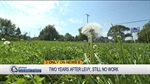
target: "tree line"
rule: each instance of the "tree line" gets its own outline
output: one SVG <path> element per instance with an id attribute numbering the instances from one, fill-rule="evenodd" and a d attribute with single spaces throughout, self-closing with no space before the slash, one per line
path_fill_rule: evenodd
<path id="1" fill-rule="evenodd" d="M 8 40 L 14 40 L 25 39 L 26 41 L 27 37 L 27 33 L 25 32 L 23 35 L 19 27 L 15 27 L 17 26 L 11 22 L 13 21 L 3 18 L 0 17 L 0 38 L 4 38 Z"/>
<path id="2" fill-rule="evenodd" d="M 48 24 L 50 25 L 45 26 L 45 28 L 43 28 L 40 32 L 38 37 L 33 37 L 32 40 L 38 40 L 55 41 L 88 41 L 88 37 L 85 35 L 81 33 L 81 31 L 83 27 L 82 27 L 78 29 L 79 35 L 73 36 L 69 33 L 67 33 L 64 35 L 60 35 L 58 31 L 56 30 L 55 25 L 54 25 Z M 31 37 L 29 36 L 27 36 L 27 32 L 26 32 L 22 34 L 22 33 L 19 27 L 15 27 L 17 26 L 11 22 L 13 21 L 3 18 L 0 17 L 0 38 L 4 38 L 10 40 L 18 40 L 22 39 L 26 40 Z M 125 42 L 125 38 L 130 37 L 132 37 L 132 34 L 130 33 L 125 33 L 125 31 L 131 31 L 130 28 L 123 25 L 112 25 L 109 30 L 107 34 L 107 37 L 104 37 L 102 36 L 98 38 L 95 38 L 94 42 L 95 41 L 100 41 L 105 40 L 106 42 L 106 39 L 108 43 L 109 41 L 116 42 L 117 42 L 117 39 L 119 35 L 119 39 L 123 42 Z M 142 30 L 139 32 L 138 33 L 138 42 L 150 42 L 150 21 L 144 25 Z M 108 37 L 111 37 L 109 40 Z"/>
<path id="3" fill-rule="evenodd" d="M 60 41 L 81 41 L 86 40 L 87 42 L 87 37 L 81 33 L 81 29 L 77 30 L 79 31 L 79 35 L 73 36 L 69 33 L 67 33 L 64 35 L 60 35 L 56 29 L 54 25 L 48 25 L 43 29 L 42 29 L 38 37 L 40 40 L 44 40 L 55 41 L 55 40 Z"/>

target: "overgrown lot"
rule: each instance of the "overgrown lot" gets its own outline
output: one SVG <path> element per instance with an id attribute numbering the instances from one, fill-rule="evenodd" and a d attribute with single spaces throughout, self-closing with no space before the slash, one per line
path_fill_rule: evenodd
<path id="1" fill-rule="evenodd" d="M 84 42 L 62 42 L 52 41 L 54 42 L 46 41 L 13 41 L 8 45 L 4 45 L 3 42 L 0 42 L 0 63 L 3 64 L 43 64 L 44 59 L 45 60 L 82 60 L 84 64 L 85 62 L 86 64 L 87 57 L 90 55 L 88 54 L 89 50 L 88 43 Z M 150 82 L 150 76 L 148 75 L 91 75 L 90 79 L 89 80 L 89 75 L 0 75 L 0 84 L 71 84 L 69 83 L 76 84 L 127 84 L 149 84 Z M 94 48 L 94 53 L 97 54 L 97 55 L 99 59 L 95 58 L 95 63 L 98 64 L 150 64 L 150 44 L 146 44 L 134 43 L 136 44 L 128 43 L 99 43 L 94 43 L 93 50 Z M 96 79 L 97 76 L 99 76 L 99 80 Z"/>

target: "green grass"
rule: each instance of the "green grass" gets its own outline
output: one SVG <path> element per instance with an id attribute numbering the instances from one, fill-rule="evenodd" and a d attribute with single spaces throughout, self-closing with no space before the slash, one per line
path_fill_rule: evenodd
<path id="1" fill-rule="evenodd" d="M 84 55 L 86 52 L 86 56 L 89 57 L 89 53 L 88 43 L 84 42 L 60 42 L 54 41 L 56 42 L 42 41 L 15 41 L 8 45 L 4 45 L 1 41 L 0 44 L 0 63 L 3 64 L 43 64 L 44 59 L 45 60 L 82 60 L 82 61 L 86 60 Z M 71 84 L 69 83 L 76 84 L 129 84 L 150 84 L 150 76 L 148 75 L 93 75 L 89 78 L 93 78 L 89 80 L 87 75 L 0 75 L 0 82 L 3 84 L 11 84 L 15 81 L 15 84 Z M 95 43 L 92 45 L 96 45 L 94 49 L 94 53 L 97 54 L 98 58 L 93 62 L 97 64 L 99 63 L 102 64 L 150 64 L 150 44 L 146 44 L 134 43 L 136 44 L 128 43 Z M 96 80 L 96 76 L 100 76 L 100 81 Z"/>

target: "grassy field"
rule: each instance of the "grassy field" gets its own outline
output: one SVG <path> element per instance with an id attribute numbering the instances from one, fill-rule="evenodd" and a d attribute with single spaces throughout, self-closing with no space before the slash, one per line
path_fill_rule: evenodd
<path id="1" fill-rule="evenodd" d="M 0 63 L 3 64 L 43 64 L 44 59 L 45 60 L 81 60 L 85 63 L 87 63 L 87 57 L 90 55 L 88 54 L 89 50 L 88 43 L 86 42 L 60 42 L 54 41 L 56 42 L 44 41 L 15 41 L 17 42 L 12 42 L 8 45 L 4 45 L 3 42 L 0 42 Z M 71 84 L 69 83 L 76 84 L 129 84 L 150 84 L 150 76 L 148 75 L 91 75 L 91 79 L 89 80 L 87 75 L 0 75 L 0 84 L 14 84 L 12 83 L 19 84 Z M 150 44 L 130 43 L 94 43 L 94 52 L 98 57 L 95 61 L 96 64 L 150 64 Z M 96 78 L 96 76 L 99 76 L 99 82 Z"/>

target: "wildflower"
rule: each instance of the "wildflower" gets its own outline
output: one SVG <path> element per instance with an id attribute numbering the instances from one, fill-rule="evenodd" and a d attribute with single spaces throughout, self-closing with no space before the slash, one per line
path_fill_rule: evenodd
<path id="1" fill-rule="evenodd" d="M 102 28 L 99 24 L 95 23 L 89 23 L 83 27 L 81 31 L 81 33 L 82 33 L 89 37 L 92 32 L 92 35 L 95 37 L 100 37 L 101 35 L 100 36 L 101 28 Z"/>
<path id="2" fill-rule="evenodd" d="M 92 64 L 92 59 L 94 59 L 93 56 L 93 46 L 92 41 L 94 36 L 95 39 L 101 36 L 100 34 L 101 30 L 102 27 L 98 24 L 96 23 L 89 23 L 83 27 L 81 31 L 81 33 L 87 36 L 90 43 L 90 57 L 91 59 L 90 60 Z"/>
<path id="3" fill-rule="evenodd" d="M 21 41 L 23 40 L 22 38 Z"/>
<path id="4" fill-rule="evenodd" d="M 4 45 L 6 45 L 10 44 L 10 41 L 6 41 L 5 40 Z"/>
<path id="5" fill-rule="evenodd" d="M 5 38 L 0 39 L 3 41 L 5 41 Z"/>
<path id="6" fill-rule="evenodd" d="M 96 79 L 99 80 L 99 76 L 96 76 Z"/>
<path id="7" fill-rule="evenodd" d="M 93 48 L 96 48 L 97 46 L 98 45 L 93 45 Z"/>

